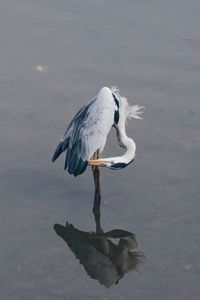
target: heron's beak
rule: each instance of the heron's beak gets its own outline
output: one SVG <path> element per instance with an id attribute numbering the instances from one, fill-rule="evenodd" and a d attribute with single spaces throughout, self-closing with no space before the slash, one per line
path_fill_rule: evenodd
<path id="1" fill-rule="evenodd" d="M 106 162 L 105 161 L 100 159 L 95 159 L 97 160 L 88 160 L 88 165 L 92 166 L 96 166 L 101 167 L 106 166 Z"/>

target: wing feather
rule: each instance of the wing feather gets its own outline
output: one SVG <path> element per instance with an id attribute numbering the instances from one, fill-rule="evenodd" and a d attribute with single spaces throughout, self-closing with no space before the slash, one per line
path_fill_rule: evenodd
<path id="1" fill-rule="evenodd" d="M 69 173 L 75 176 L 79 175 L 84 172 L 87 166 L 87 162 L 93 155 L 93 154 L 105 144 L 107 136 L 114 122 L 114 116 L 116 107 L 115 102 L 113 98 L 111 90 L 107 88 L 102 88 L 97 96 L 80 110 L 75 116 L 69 125 L 63 137 L 57 147 L 53 156 L 52 161 L 54 161 L 59 157 L 62 152 L 66 150 L 65 167 Z"/>

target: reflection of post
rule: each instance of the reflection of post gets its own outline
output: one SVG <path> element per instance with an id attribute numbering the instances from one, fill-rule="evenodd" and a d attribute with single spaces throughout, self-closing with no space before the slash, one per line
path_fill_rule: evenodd
<path id="1" fill-rule="evenodd" d="M 103 233 L 103 231 L 101 227 L 100 220 L 100 212 L 101 198 L 100 181 L 99 176 L 100 178 L 100 172 L 98 167 L 95 166 L 93 167 L 92 168 L 94 179 L 95 189 L 94 200 L 93 207 L 93 211 L 95 219 L 96 227 L 96 233 Z"/>
<path id="2" fill-rule="evenodd" d="M 98 167 L 96 166 L 92 166 L 92 170 L 94 179 L 95 191 L 94 197 L 93 210 L 94 215 L 95 219 L 96 227 L 96 233 L 103 233 L 103 231 L 101 227 L 100 220 L 100 212 L 101 198 L 100 181 L 100 172 Z M 98 159 L 99 158 L 99 154 L 97 151 L 94 155 L 94 159 Z"/>
<path id="3" fill-rule="evenodd" d="M 93 174 L 94 178 L 95 190 L 94 200 L 93 211 L 95 213 L 99 213 L 100 215 L 100 208 L 101 196 L 100 185 L 100 181 L 99 176 L 100 178 L 100 172 L 98 167 L 92 167 Z"/>

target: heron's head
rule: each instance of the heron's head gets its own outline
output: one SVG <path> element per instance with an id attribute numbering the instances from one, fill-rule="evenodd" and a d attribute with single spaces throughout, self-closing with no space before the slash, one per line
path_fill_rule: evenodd
<path id="1" fill-rule="evenodd" d="M 134 161 L 134 159 L 132 159 L 129 163 L 121 162 L 115 162 L 113 163 L 109 166 L 107 166 L 111 169 L 115 170 L 122 169 L 129 165 L 130 163 Z"/>
<path id="2" fill-rule="evenodd" d="M 102 167 L 106 167 L 111 169 L 116 170 L 124 168 L 130 164 L 130 163 L 134 161 L 134 158 L 129 161 L 125 161 L 122 157 L 114 157 L 112 158 L 107 158 L 103 159 L 91 160 L 88 161 L 88 165 L 93 166 Z"/>

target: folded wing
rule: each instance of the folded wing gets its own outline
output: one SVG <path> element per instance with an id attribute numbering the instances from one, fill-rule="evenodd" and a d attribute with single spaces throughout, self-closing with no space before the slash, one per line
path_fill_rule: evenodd
<path id="1" fill-rule="evenodd" d="M 87 166 L 87 162 L 93 155 L 98 149 L 102 149 L 105 144 L 107 136 L 114 122 L 114 118 L 116 106 L 112 96 L 112 93 L 107 91 L 103 91 L 107 93 L 107 95 L 99 93 L 99 95 L 92 100 L 77 113 L 69 125 L 63 137 L 60 141 L 57 147 L 53 156 L 52 161 L 54 161 L 59 157 L 62 152 L 66 151 L 65 166 L 65 170 L 67 169 L 69 173 L 75 176 L 79 175 L 84 172 Z"/>

